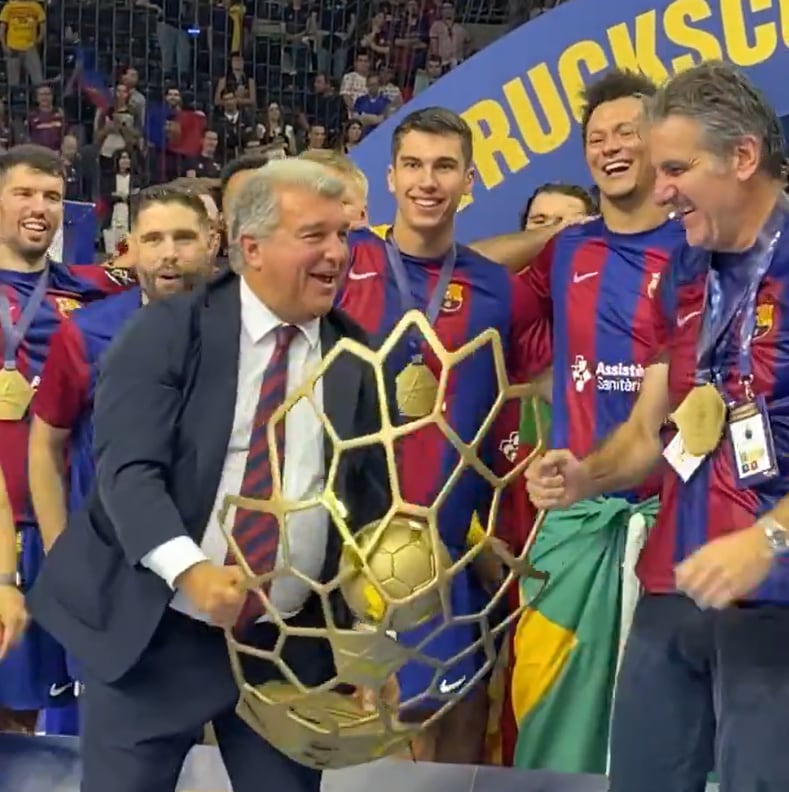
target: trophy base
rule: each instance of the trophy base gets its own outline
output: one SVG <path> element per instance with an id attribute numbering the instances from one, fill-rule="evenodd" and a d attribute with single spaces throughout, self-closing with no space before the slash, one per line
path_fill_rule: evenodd
<path id="1" fill-rule="evenodd" d="M 305 692 L 287 682 L 270 682 L 257 687 L 245 686 L 235 710 L 239 717 L 275 748 L 299 763 L 319 770 L 336 769 L 366 763 L 405 749 L 416 732 L 393 719 L 380 711 L 368 712 L 363 710 L 355 698 L 335 691 Z"/>

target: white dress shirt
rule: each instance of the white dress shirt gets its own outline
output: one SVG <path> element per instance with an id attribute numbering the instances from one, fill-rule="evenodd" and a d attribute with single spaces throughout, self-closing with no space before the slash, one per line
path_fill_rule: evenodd
<path id="1" fill-rule="evenodd" d="M 175 579 L 194 564 L 207 560 L 217 565 L 224 565 L 227 549 L 227 542 L 217 517 L 226 496 L 240 493 L 262 378 L 275 348 L 275 331 L 282 323 L 252 292 L 245 280 L 240 278 L 241 324 L 238 383 L 234 419 L 221 479 L 207 528 L 200 547 L 188 535 L 172 539 L 148 553 L 140 562 L 173 586 Z M 322 491 L 325 482 L 324 439 L 323 427 L 312 406 L 302 399 L 286 415 L 283 487 L 285 497 L 290 500 L 300 500 L 316 496 Z M 324 563 L 329 517 L 323 506 L 289 514 L 286 525 L 291 565 L 310 579 L 318 580 Z M 316 319 L 300 326 L 289 348 L 287 383 L 288 393 L 298 387 L 321 362 L 320 321 Z M 293 575 L 286 575 L 271 582 L 270 599 L 284 617 L 289 617 L 299 611 L 310 593 L 309 587 Z M 171 603 L 172 607 L 196 619 L 207 620 L 182 593 L 177 591 Z M 322 383 L 319 379 L 314 390 L 316 405 L 322 411 L 323 396 Z M 225 528 L 232 528 L 236 509 L 230 508 Z M 283 566 L 283 542 L 279 542 L 277 567 Z"/>

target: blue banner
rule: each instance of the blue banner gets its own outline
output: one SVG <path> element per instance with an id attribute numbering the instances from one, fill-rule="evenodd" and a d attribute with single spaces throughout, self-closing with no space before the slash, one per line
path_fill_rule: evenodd
<path id="1" fill-rule="evenodd" d="M 425 106 L 444 106 L 461 114 L 474 130 L 476 179 L 471 202 L 464 206 L 458 218 L 458 239 L 465 242 L 518 229 L 518 214 L 537 185 L 550 181 L 565 181 L 586 186 L 589 182 L 578 126 L 582 104 L 582 86 L 612 67 L 641 71 L 660 83 L 673 74 L 708 59 L 724 59 L 743 69 L 766 94 L 781 116 L 789 112 L 789 4 L 784 0 L 677 0 L 657 3 L 646 0 L 572 0 L 527 23 L 491 45 L 420 94 L 354 149 L 353 157 L 370 181 L 370 219 L 372 225 L 391 223 L 396 208 L 386 186 L 386 171 L 390 161 L 391 132 L 404 115 Z"/>
<path id="2" fill-rule="evenodd" d="M 95 204 L 71 201 L 65 201 L 64 206 L 64 218 L 62 227 L 55 236 L 49 252 L 52 259 L 68 265 L 81 264 L 93 264 L 96 258 L 95 245 L 98 230 Z"/>

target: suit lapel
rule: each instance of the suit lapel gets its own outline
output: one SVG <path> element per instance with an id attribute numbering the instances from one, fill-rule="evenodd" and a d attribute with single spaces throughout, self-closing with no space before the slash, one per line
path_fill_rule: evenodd
<path id="1" fill-rule="evenodd" d="M 327 370 L 323 379 L 323 390 L 324 410 L 338 436 L 342 439 L 349 439 L 353 435 L 357 396 L 360 386 L 362 366 L 366 363 L 349 354 L 341 354 Z M 337 326 L 332 320 L 330 313 L 321 323 L 321 336 L 322 356 L 327 355 L 340 339 L 341 335 Z M 327 460 L 331 458 L 333 450 L 330 439 L 326 437 Z"/>
<path id="2" fill-rule="evenodd" d="M 236 275 L 228 275 L 212 285 L 199 309 L 200 358 L 192 391 L 196 407 L 203 417 L 193 416 L 193 420 L 199 420 L 200 446 L 200 480 L 205 483 L 205 491 L 212 499 L 219 485 L 233 423 L 237 393 L 239 348 L 241 331 L 240 282 Z"/>

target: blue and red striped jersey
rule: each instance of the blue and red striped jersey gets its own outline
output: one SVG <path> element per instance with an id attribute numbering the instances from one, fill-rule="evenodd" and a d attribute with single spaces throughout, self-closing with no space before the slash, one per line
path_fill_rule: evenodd
<path id="1" fill-rule="evenodd" d="M 534 367 L 544 364 L 551 343 L 547 332 L 533 314 L 528 313 L 525 286 L 501 267 L 459 244 L 455 267 L 433 329 L 449 351 L 457 350 L 489 328 L 497 329 L 502 341 L 510 381 L 525 382 L 540 370 Z M 374 348 L 380 346 L 404 314 L 400 293 L 388 262 L 384 240 L 366 228 L 351 234 L 351 259 L 344 287 L 337 304 L 365 329 Z M 488 346 L 462 361 L 449 372 L 443 415 L 464 443 L 472 442 L 492 409 L 498 393 L 492 348 Z M 401 464 L 401 484 L 405 501 L 430 506 L 458 463 L 459 454 L 435 424 L 404 437 L 399 451 Z M 470 469 L 462 473 L 440 512 L 440 522 L 443 539 L 451 549 L 464 548 L 472 514 L 486 511 L 491 489 L 480 475 Z M 438 279 L 441 262 L 402 256 L 415 307 L 425 312 Z M 410 351 L 406 341 L 396 346 L 386 361 L 389 375 L 394 378 L 408 363 Z M 492 431 L 481 444 L 479 455 L 487 465 L 494 466 L 495 436 Z M 423 359 L 437 377 L 442 367 L 429 346 L 422 344 Z M 517 408 L 513 420 L 517 426 Z"/>
<path id="2" fill-rule="evenodd" d="M 769 482 L 747 489 L 738 489 L 731 445 L 727 435 L 686 483 L 666 464 L 662 482 L 660 511 L 638 565 L 638 573 L 646 590 L 653 592 L 675 592 L 674 567 L 701 546 L 717 538 L 752 525 L 755 520 L 789 492 L 789 292 L 789 243 L 786 236 L 788 220 L 768 271 L 758 290 L 756 304 L 756 328 L 751 347 L 754 393 L 766 399 L 780 474 Z M 706 279 L 709 267 L 709 254 L 685 245 L 675 254 L 663 284 L 656 308 L 656 322 L 663 352 L 669 362 L 669 398 L 671 411 L 677 407 L 695 384 L 698 341 L 704 308 Z M 727 401 L 744 400 L 737 351 L 739 332 L 716 364 L 724 373 L 723 391 Z M 777 561 L 768 579 L 752 594 L 752 600 L 789 602 L 789 559 Z M 716 264 L 725 301 L 741 294 L 747 285 L 748 267 L 738 266 L 738 260 L 722 255 Z M 672 440 L 676 429 L 668 426 L 664 431 L 665 444 Z"/>
<path id="3" fill-rule="evenodd" d="M 50 341 L 63 319 L 86 303 L 123 290 L 129 286 L 128 273 L 121 273 L 98 266 L 88 265 L 70 267 L 52 263 L 50 267 L 49 283 L 45 297 L 17 351 L 16 360 L 17 368 L 35 388 L 38 384 L 43 366 L 49 351 Z M 32 509 L 29 499 L 27 452 L 28 447 L 29 421 L 28 417 L 20 421 L 0 421 L 0 464 L 4 474 L 16 523 L 33 521 Z M 42 273 L 24 273 L 0 269 L 0 288 L 10 301 L 12 322 L 17 322 Z"/>
<path id="4" fill-rule="evenodd" d="M 68 446 L 69 491 L 68 508 L 70 513 L 79 508 L 92 487 L 95 475 L 93 449 L 92 408 L 101 360 L 109 345 L 142 304 L 141 289 L 134 288 L 87 306 L 75 313 L 69 320 L 62 322 L 52 338 L 49 354 L 43 368 L 31 409 L 33 413 L 51 426 L 71 431 Z"/>
<path id="5" fill-rule="evenodd" d="M 542 313 L 553 320 L 553 403 L 551 445 L 555 448 L 568 448 L 579 458 L 586 456 L 620 424 L 627 419 L 638 394 L 646 365 L 650 360 L 658 340 L 653 322 L 652 304 L 657 295 L 659 283 L 672 251 L 681 244 L 685 234 L 680 224 L 670 221 L 652 230 L 634 234 L 613 233 L 599 220 L 568 228 L 558 235 L 520 276 L 529 286 L 533 298 L 540 302 Z M 633 493 L 620 493 L 629 498 L 639 498 L 656 491 L 656 483 Z"/>

